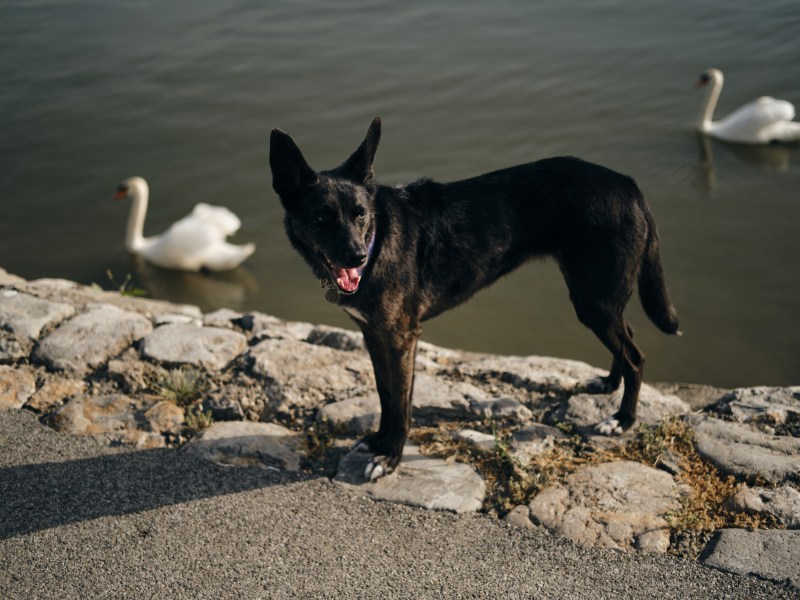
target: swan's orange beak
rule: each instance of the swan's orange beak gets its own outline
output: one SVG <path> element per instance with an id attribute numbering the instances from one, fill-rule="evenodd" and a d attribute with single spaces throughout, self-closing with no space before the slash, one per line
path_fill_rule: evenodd
<path id="1" fill-rule="evenodd" d="M 120 186 L 117 190 L 114 195 L 114 200 L 117 201 L 123 200 L 127 197 L 128 193 L 128 189 L 126 187 Z"/>

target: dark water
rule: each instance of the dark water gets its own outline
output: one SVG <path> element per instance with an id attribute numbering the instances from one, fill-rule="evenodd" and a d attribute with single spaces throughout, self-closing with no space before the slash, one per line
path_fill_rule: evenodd
<path id="1" fill-rule="evenodd" d="M 379 179 L 390 184 L 426 176 L 448 181 L 552 155 L 574 154 L 633 175 L 647 195 L 658 220 L 668 283 L 682 319 L 683 338 L 666 337 L 647 321 L 634 298 L 628 311 L 648 360 L 648 379 L 706 382 L 723 386 L 800 383 L 800 276 L 797 228 L 800 221 L 800 147 L 749 148 L 702 141 L 691 130 L 701 99 L 691 86 L 701 71 L 715 65 L 727 74 L 719 115 L 766 93 L 800 104 L 800 5 L 796 0 L 624 1 L 367 2 L 155 1 L 47 2 L 4 0 L 0 14 L 0 266 L 28 278 L 62 277 L 111 287 L 107 268 L 121 281 L 129 272 L 151 295 L 213 308 L 256 309 L 286 318 L 351 326 L 349 320 L 325 302 L 316 282 L 286 241 L 267 166 L 268 130 L 277 126 L 293 134 L 314 167 L 327 168 L 340 163 L 360 142 L 373 115 L 381 114 L 385 126 L 375 168 Z M 562 356 L 607 366 L 607 352 L 575 319 L 560 274 L 552 263 L 533 263 L 463 306 L 427 324 L 423 338 L 437 344 L 492 352 Z M 145 233 L 158 233 L 200 201 L 228 206 L 244 220 L 236 240 L 257 242 L 257 253 L 236 272 L 212 276 L 161 271 L 129 259 L 122 244 L 128 206 L 110 200 L 117 181 L 135 174 L 149 179 L 152 195 Z"/>

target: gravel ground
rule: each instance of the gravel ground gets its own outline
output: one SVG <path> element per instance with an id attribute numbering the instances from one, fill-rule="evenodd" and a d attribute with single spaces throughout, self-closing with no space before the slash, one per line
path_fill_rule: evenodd
<path id="1" fill-rule="evenodd" d="M 0 597 L 5 599 L 140 598 L 632 598 L 797 598 L 790 591 L 756 579 L 731 575 L 668 556 L 638 555 L 582 548 L 537 531 L 523 531 L 482 515 L 459 516 L 356 498 L 323 478 L 290 479 L 275 471 L 216 467 L 173 449 L 143 451 L 106 447 L 91 440 L 59 434 L 40 425 L 31 413 L 11 410 L 0 414 Z"/>

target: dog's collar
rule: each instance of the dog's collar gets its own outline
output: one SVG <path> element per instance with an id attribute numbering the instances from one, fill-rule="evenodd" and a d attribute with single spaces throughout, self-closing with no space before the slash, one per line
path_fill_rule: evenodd
<path id="1" fill-rule="evenodd" d="M 350 294 L 346 294 L 341 292 L 335 282 L 328 279 L 324 279 L 320 281 L 323 288 L 327 287 L 328 288 L 325 295 L 326 300 L 335 304 L 339 304 L 342 296 L 349 296 L 355 294 L 357 290 Z M 357 269 L 359 276 L 363 276 L 364 271 L 370 263 L 372 256 L 376 239 L 376 228 L 374 228 L 367 248 L 367 257 L 364 262 L 363 266 Z"/>
<path id="2" fill-rule="evenodd" d="M 363 266 L 357 270 L 360 276 L 362 275 L 364 270 L 365 270 L 371 259 L 374 248 L 376 237 L 376 228 L 373 228 L 373 230 L 367 250 L 367 257 L 365 261 Z"/>

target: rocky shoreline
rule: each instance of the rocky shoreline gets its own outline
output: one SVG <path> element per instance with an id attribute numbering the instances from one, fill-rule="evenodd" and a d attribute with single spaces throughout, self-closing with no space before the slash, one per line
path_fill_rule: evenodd
<path id="1" fill-rule="evenodd" d="M 584 393 L 579 384 L 604 372 L 581 362 L 539 357 L 508 357 L 460 352 L 420 343 L 414 401 L 415 430 L 398 473 L 370 484 L 360 479 L 367 456 L 348 451 L 356 439 L 377 425 L 378 406 L 371 366 L 359 334 L 330 327 L 285 321 L 263 314 L 221 310 L 205 315 L 196 307 L 126 296 L 56 279 L 28 281 L 0 270 L 0 409 L 34 411 L 44 424 L 69 434 L 91 436 L 104 444 L 124 444 L 143 449 L 166 446 L 198 454 L 218 464 L 257 467 L 329 477 L 351 492 L 379 499 L 456 512 L 484 511 L 522 527 L 542 528 L 581 544 L 638 552 L 673 552 L 724 570 L 755 575 L 800 589 L 800 387 L 721 390 L 701 386 L 643 385 L 639 428 L 614 441 L 592 435 L 591 425 L 614 410 L 617 397 Z"/>

